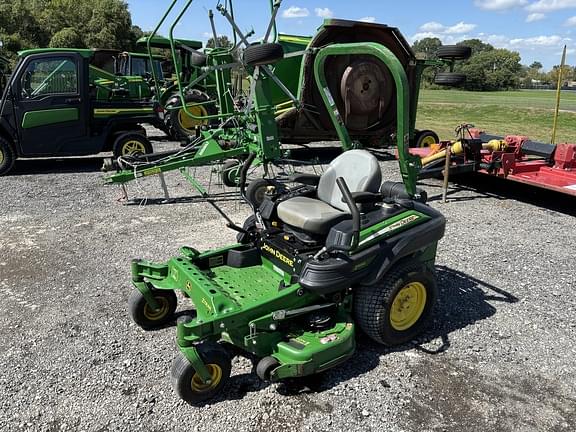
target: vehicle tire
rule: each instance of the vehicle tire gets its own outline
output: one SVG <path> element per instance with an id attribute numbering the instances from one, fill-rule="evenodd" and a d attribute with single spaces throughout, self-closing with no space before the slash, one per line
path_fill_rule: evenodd
<path id="1" fill-rule="evenodd" d="M 256 231 L 256 216 L 254 215 L 250 215 L 245 221 L 243 225 L 243 229 L 248 232 L 252 232 Z M 243 233 L 239 232 L 236 237 L 238 243 L 244 244 L 248 244 L 250 241 L 250 237 Z"/>
<path id="2" fill-rule="evenodd" d="M 211 120 L 196 120 L 187 115 L 186 111 L 180 106 L 180 102 L 177 104 L 181 107 L 177 109 L 168 109 L 167 120 L 169 124 L 171 138 L 180 139 L 185 139 L 191 136 L 195 136 L 199 127 L 210 124 Z M 196 89 L 184 97 L 189 112 L 196 116 L 208 116 L 218 114 L 215 106 L 211 104 L 205 105 L 198 105 L 188 106 L 189 104 L 200 103 L 205 103 L 210 99 L 208 95 Z"/>
<path id="3" fill-rule="evenodd" d="M 221 176 L 223 184 L 228 187 L 238 187 L 238 181 L 240 173 L 240 170 L 242 166 L 240 162 L 236 160 L 229 160 L 223 164 Z"/>
<path id="4" fill-rule="evenodd" d="M 176 392 L 183 400 L 192 405 L 198 405 L 216 396 L 222 389 L 230 377 L 231 369 L 231 360 L 227 351 L 219 344 L 212 342 L 204 342 L 196 346 L 199 356 L 205 364 L 212 377 L 212 382 L 208 384 L 203 382 L 197 374 L 192 365 L 185 356 L 181 353 L 176 357 L 172 365 L 171 372 L 171 376 L 172 384 Z"/>
<path id="5" fill-rule="evenodd" d="M 273 43 L 265 43 L 263 44 L 255 44 L 247 47 L 244 52 L 244 62 L 250 66 L 257 66 L 271 64 L 283 58 L 284 56 L 284 50 L 281 44 Z"/>
<path id="6" fill-rule="evenodd" d="M 437 296 L 437 289 L 435 275 L 420 262 L 411 260 L 389 271 L 376 286 L 360 286 L 356 291 L 354 297 L 354 312 L 356 320 L 362 330 L 376 342 L 391 346 L 402 344 L 411 340 L 421 332 L 428 322 Z"/>
<path id="7" fill-rule="evenodd" d="M 125 156 L 133 156 L 153 153 L 153 148 L 150 142 L 146 137 L 146 136 L 139 132 L 129 132 L 118 136 L 115 141 L 113 147 L 114 158 Z"/>
<path id="8" fill-rule="evenodd" d="M 458 86 L 464 84 L 466 81 L 466 75 L 458 73 L 450 72 L 440 72 L 436 74 L 436 75 L 434 80 L 435 84 L 445 86 Z"/>
<path id="9" fill-rule="evenodd" d="M 135 289 L 131 294 L 128 301 L 128 310 L 134 322 L 144 329 L 149 330 L 161 327 L 172 320 L 177 307 L 177 298 L 175 292 L 171 290 L 153 290 L 154 297 L 159 304 L 160 308 L 155 310 L 150 307 L 142 294 L 139 290 Z"/>
<path id="10" fill-rule="evenodd" d="M 203 67 L 207 65 L 207 56 L 204 54 L 198 51 L 191 51 L 190 53 L 189 51 L 190 59 L 190 65 L 196 67 Z"/>
<path id="11" fill-rule="evenodd" d="M 472 50 L 469 46 L 455 45 L 445 45 L 440 47 L 437 51 L 437 57 L 441 59 L 452 60 L 466 60 L 470 58 L 472 54 Z"/>
<path id="12" fill-rule="evenodd" d="M 0 136 L 0 176 L 5 175 L 10 172 L 14 165 L 16 158 L 16 154 L 11 144 L 4 138 Z"/>
<path id="13" fill-rule="evenodd" d="M 415 137 L 414 143 L 415 147 L 421 148 L 428 147 L 433 144 L 439 143 L 439 137 L 434 131 L 430 130 L 421 130 L 423 131 L 418 131 Z"/>
<path id="14" fill-rule="evenodd" d="M 266 192 L 268 186 L 270 186 L 270 181 L 266 179 L 261 178 L 252 180 L 246 189 L 246 196 L 247 200 L 251 203 L 257 208 L 261 205 L 264 199 Z"/>
<path id="15" fill-rule="evenodd" d="M 256 367 L 256 373 L 259 378 L 263 381 L 267 382 L 271 381 L 270 378 L 271 372 L 280 365 L 277 359 L 271 356 L 268 356 L 261 359 L 258 363 Z"/>

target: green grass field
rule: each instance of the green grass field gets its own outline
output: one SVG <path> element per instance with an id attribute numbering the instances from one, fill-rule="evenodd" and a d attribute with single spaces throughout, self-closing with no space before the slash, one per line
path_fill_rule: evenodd
<path id="1" fill-rule="evenodd" d="M 422 90 L 420 97 L 417 124 L 418 129 L 431 129 L 437 132 L 441 139 L 454 139 L 454 128 L 461 123 L 470 123 L 493 134 L 522 134 L 543 142 L 549 142 L 551 137 L 556 91 L 532 90 L 501 92 L 467 92 L 455 90 Z M 557 137 L 557 142 L 576 142 L 576 92 L 562 92 L 561 111 L 559 118 Z"/>

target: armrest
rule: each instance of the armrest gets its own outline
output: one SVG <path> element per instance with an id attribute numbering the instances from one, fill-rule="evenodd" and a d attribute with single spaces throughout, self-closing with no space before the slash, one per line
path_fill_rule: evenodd
<path id="1" fill-rule="evenodd" d="M 374 203 L 378 202 L 382 200 L 382 196 L 380 193 L 364 192 L 354 192 L 350 194 L 355 203 L 359 204 Z M 342 201 L 346 202 L 343 196 Z"/>
<path id="2" fill-rule="evenodd" d="M 318 186 L 320 178 L 320 176 L 312 174 L 295 174 L 289 177 L 289 179 L 291 182 L 303 184 L 311 186 Z"/>

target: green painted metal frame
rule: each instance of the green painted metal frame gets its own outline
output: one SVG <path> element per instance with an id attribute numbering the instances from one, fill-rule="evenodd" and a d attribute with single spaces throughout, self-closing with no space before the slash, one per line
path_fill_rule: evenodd
<path id="1" fill-rule="evenodd" d="M 346 55 L 371 55 L 375 57 L 387 66 L 395 81 L 397 102 L 397 143 L 400 169 L 406 190 L 413 197 L 416 193 L 417 172 L 421 167 L 420 158 L 410 155 L 409 150 L 410 136 L 409 138 L 410 122 L 409 102 L 410 98 L 408 78 L 402 65 L 396 56 L 387 48 L 377 43 L 344 43 L 331 45 L 319 50 L 316 56 L 314 66 L 314 75 L 322 97 L 340 140 L 344 149 L 348 150 L 354 147 L 332 95 L 328 87 L 324 67 L 326 59 L 331 56 Z"/>

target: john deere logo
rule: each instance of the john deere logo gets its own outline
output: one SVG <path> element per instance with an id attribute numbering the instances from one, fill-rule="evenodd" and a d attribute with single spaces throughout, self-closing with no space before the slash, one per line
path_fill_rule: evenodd
<path id="1" fill-rule="evenodd" d="M 264 251 L 291 267 L 293 267 L 294 263 L 293 259 L 291 259 L 279 251 L 267 244 L 263 244 L 262 249 Z"/>

